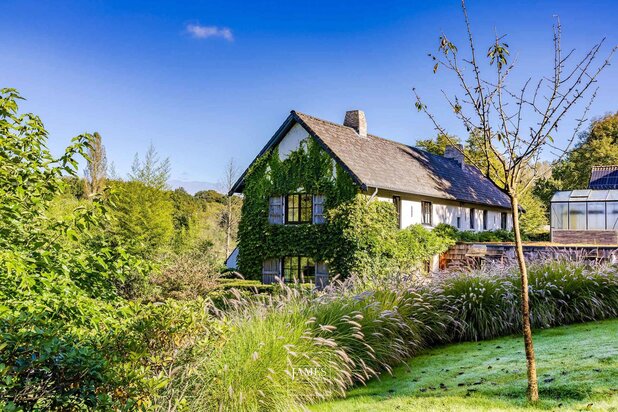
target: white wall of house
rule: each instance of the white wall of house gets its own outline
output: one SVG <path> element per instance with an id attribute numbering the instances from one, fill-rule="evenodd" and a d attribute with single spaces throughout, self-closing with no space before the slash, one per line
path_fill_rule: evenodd
<path id="1" fill-rule="evenodd" d="M 289 131 L 281 141 L 278 146 L 279 156 L 281 160 L 285 160 L 289 155 L 292 152 L 296 150 L 300 147 L 301 142 L 309 136 L 308 132 L 299 124 L 297 122 Z"/>
<path id="2" fill-rule="evenodd" d="M 433 206 L 432 223 L 431 227 L 434 227 L 441 223 L 445 223 L 463 230 L 483 231 L 483 211 L 488 210 L 487 230 L 496 230 L 501 228 L 501 212 L 507 212 L 507 229 L 512 230 L 512 217 L 509 210 L 457 202 L 441 199 L 423 198 L 419 196 L 388 192 L 379 191 L 379 193 L 375 198 L 381 201 L 393 202 L 392 196 L 396 195 L 401 197 L 401 228 L 405 228 L 411 225 L 422 223 L 422 201 L 430 201 Z M 474 216 L 474 230 L 470 224 L 470 209 L 475 209 Z M 457 225 L 459 216 L 459 226 Z"/>

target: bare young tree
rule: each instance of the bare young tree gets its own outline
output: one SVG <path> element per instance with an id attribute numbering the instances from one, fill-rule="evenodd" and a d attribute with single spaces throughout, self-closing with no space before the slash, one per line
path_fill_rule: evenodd
<path id="1" fill-rule="evenodd" d="M 524 339 L 528 381 L 527 396 L 530 401 L 538 401 L 538 385 L 530 319 L 527 269 L 523 251 L 520 229 L 520 197 L 539 177 L 539 158 L 546 150 L 560 159 L 569 149 L 579 130 L 586 120 L 587 113 L 596 94 L 594 86 L 601 71 L 606 68 L 616 48 L 612 48 L 605 58 L 600 58 L 604 38 L 580 57 L 576 59 L 574 49 L 564 54 L 561 43 L 561 26 L 558 18 L 553 28 L 553 70 L 551 74 L 534 80 L 530 76 L 520 87 L 512 88 L 509 75 L 515 67 L 515 61 L 510 58 L 509 46 L 504 42 L 504 36 L 496 35 L 488 48 L 485 62 L 480 62 L 465 3 L 461 2 L 466 29 L 468 49 L 464 57 L 455 45 L 443 34 L 440 38 L 438 53 L 429 55 L 434 63 L 434 73 L 442 68 L 455 77 L 458 86 L 455 92 L 442 91 L 447 104 L 466 129 L 479 135 L 481 156 L 472 157 L 463 152 L 468 162 L 477 167 L 506 193 L 510 199 L 517 260 L 521 279 L 521 297 L 522 331 Z M 553 140 L 560 123 L 578 107 L 583 113 L 576 121 L 575 129 L 561 145 Z M 423 102 L 418 92 L 414 89 L 416 108 L 428 116 L 437 132 L 447 137 L 451 135 Z M 490 70 L 491 75 L 485 77 L 484 70 Z M 590 98 L 587 104 L 582 100 Z"/>
<path id="2" fill-rule="evenodd" d="M 225 228 L 226 233 L 225 256 L 228 257 L 231 252 L 231 243 L 234 232 L 238 224 L 239 216 L 239 198 L 229 194 L 238 177 L 238 167 L 233 158 L 229 160 L 226 166 L 223 179 L 224 193 L 226 193 L 225 202 L 225 206 L 222 217 L 222 222 Z"/>
<path id="3" fill-rule="evenodd" d="M 99 133 L 95 132 L 93 136 L 92 144 L 88 149 L 86 170 L 85 171 L 84 192 L 85 196 L 90 197 L 103 192 L 107 175 L 107 161 L 105 148 L 102 143 L 102 139 Z"/>

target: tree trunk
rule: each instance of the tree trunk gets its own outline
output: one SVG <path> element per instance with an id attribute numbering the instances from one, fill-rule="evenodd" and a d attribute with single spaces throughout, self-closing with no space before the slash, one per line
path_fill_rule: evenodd
<path id="1" fill-rule="evenodd" d="M 511 202 L 513 218 L 513 228 L 515 236 L 515 242 L 516 254 L 521 276 L 521 305 L 523 329 L 523 334 L 527 364 L 527 373 L 528 381 L 527 396 L 529 401 L 534 402 L 538 400 L 538 382 L 537 378 L 535 357 L 533 344 L 531 327 L 528 288 L 528 280 L 527 269 L 523 251 L 523 248 L 519 223 L 519 204 L 517 196 L 511 196 Z"/>

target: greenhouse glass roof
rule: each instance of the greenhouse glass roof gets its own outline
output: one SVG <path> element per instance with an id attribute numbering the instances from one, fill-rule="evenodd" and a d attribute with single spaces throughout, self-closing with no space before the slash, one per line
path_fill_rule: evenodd
<path id="1" fill-rule="evenodd" d="M 551 200 L 552 203 L 559 202 L 593 202 L 614 201 L 618 201 L 618 189 L 602 190 L 585 189 L 583 190 L 559 191 L 554 194 Z"/>

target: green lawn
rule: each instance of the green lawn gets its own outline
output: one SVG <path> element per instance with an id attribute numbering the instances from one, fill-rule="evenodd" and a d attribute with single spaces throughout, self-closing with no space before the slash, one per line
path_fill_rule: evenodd
<path id="1" fill-rule="evenodd" d="M 430 350 L 414 358 L 405 366 L 396 369 L 393 376 L 384 375 L 380 381 L 374 380 L 365 387 L 360 387 L 349 392 L 347 398 L 313 406 L 313 411 L 457 411 L 550 410 L 601 410 L 618 411 L 618 319 L 543 330 L 534 332 L 541 401 L 533 407 L 526 404 L 525 397 L 526 379 L 525 358 L 523 352 L 523 339 L 513 336 L 489 341 L 454 344 Z"/>

